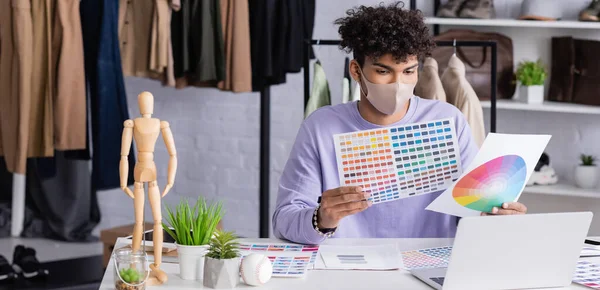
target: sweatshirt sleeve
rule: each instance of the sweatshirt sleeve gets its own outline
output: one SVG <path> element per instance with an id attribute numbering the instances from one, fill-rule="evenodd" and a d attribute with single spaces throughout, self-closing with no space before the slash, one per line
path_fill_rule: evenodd
<path id="1" fill-rule="evenodd" d="M 293 242 L 307 244 L 318 244 L 324 241 L 325 238 L 315 231 L 312 224 L 312 217 L 317 204 L 317 200 L 322 192 L 321 170 L 319 154 L 316 142 L 307 126 L 306 120 L 302 125 L 299 131 L 287 162 L 285 166 L 280 180 L 275 211 L 272 218 L 274 235 L 279 238 L 286 239 Z"/>
<path id="2" fill-rule="evenodd" d="M 469 125 L 465 117 L 461 114 L 460 114 L 457 122 L 459 146 L 460 150 L 461 163 L 463 172 L 466 170 L 473 160 L 477 153 L 479 149 L 477 143 Z"/>

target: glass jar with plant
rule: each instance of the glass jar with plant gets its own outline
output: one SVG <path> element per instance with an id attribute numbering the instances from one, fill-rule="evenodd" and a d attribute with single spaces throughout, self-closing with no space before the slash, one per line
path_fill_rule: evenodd
<path id="1" fill-rule="evenodd" d="M 194 206 L 190 206 L 188 199 L 183 199 L 174 210 L 166 206 L 167 218 L 166 216 L 167 223 L 163 223 L 164 230 L 175 240 L 179 261 L 181 278 L 185 280 L 201 280 L 203 275 L 204 257 L 210 248 L 209 243 L 215 232 L 217 225 L 222 219 L 224 213 L 221 201 L 209 204 L 203 197 L 199 197 Z"/>
<path id="2" fill-rule="evenodd" d="M 544 97 L 544 83 L 547 77 L 547 71 L 540 59 L 536 61 L 524 61 L 519 63 L 515 74 L 520 85 L 519 90 L 519 100 L 528 103 L 543 103 Z"/>

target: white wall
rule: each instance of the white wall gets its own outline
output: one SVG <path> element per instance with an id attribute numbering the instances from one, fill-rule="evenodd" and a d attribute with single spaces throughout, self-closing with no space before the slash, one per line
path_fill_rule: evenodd
<path id="1" fill-rule="evenodd" d="M 165 88 L 155 81 L 136 78 L 126 78 L 126 86 L 131 116 L 135 117 L 139 114 L 136 97 L 139 92 L 146 90 L 155 95 L 155 117 L 171 122 L 179 157 L 179 168 L 174 189 L 163 201 L 172 205 L 185 196 L 193 198 L 199 195 L 224 200 L 228 213 L 223 223 L 227 229 L 236 230 L 240 235 L 258 237 L 259 117 L 259 93 L 234 94 L 212 89 L 189 88 L 182 90 Z M 552 162 L 561 177 L 571 179 L 572 168 L 576 164 L 579 153 L 583 152 L 600 155 L 600 148 L 594 145 L 600 138 L 600 130 L 595 129 L 600 116 L 580 116 L 569 114 L 511 111 L 499 110 L 497 127 L 500 132 L 519 133 L 548 133 L 554 136 L 548 147 Z M 275 202 L 278 180 L 303 117 L 303 78 L 300 74 L 288 74 L 286 84 L 272 87 L 271 156 L 271 210 Z M 592 30 L 583 31 L 540 29 L 503 28 L 495 30 L 512 37 L 515 49 L 515 61 L 540 57 L 547 60 L 550 50 L 549 44 L 551 35 L 573 35 L 577 37 L 600 38 L 600 33 Z M 314 32 L 314 39 L 338 39 L 337 28 L 332 24 L 335 19 L 344 15 L 345 10 L 358 4 L 375 5 L 382 0 L 318 0 Z M 103 218 L 98 230 L 133 222 L 133 202 L 118 189 L 98 193 Z M 325 46 L 316 50 L 328 77 L 334 104 L 341 101 L 341 81 L 345 54 L 335 46 Z M 156 162 L 159 169 L 159 185 L 162 189 L 166 181 L 166 169 L 168 158 L 164 145 L 159 142 L 156 151 Z M 495 0 L 499 17 L 518 14 L 519 0 Z M 572 18 L 588 0 L 570 0 L 567 8 Z M 418 7 L 431 16 L 433 0 L 418 0 Z M 533 200 L 533 212 L 537 208 L 534 202 L 545 198 L 535 196 Z M 152 220 L 148 205 L 146 211 L 146 221 Z M 570 202 L 563 199 L 558 202 Z"/>

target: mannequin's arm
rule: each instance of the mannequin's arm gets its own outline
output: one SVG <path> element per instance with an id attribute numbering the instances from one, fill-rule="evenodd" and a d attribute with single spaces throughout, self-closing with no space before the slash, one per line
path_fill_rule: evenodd
<path id="1" fill-rule="evenodd" d="M 168 167 L 167 180 L 167 184 L 162 195 L 163 198 L 169 191 L 172 187 L 174 183 L 177 167 L 177 157 L 176 150 L 172 133 L 169 126 L 169 123 L 165 121 L 161 121 L 161 129 L 164 141 L 168 152 L 170 156 Z"/>
<path id="2" fill-rule="evenodd" d="M 126 120 L 124 123 L 124 127 L 122 136 L 121 153 L 120 168 L 119 166 L 120 174 L 120 186 L 122 190 L 126 193 L 132 198 L 134 198 L 133 192 L 127 187 L 127 182 L 129 171 L 128 155 L 131 147 L 134 123 L 132 120 Z"/>

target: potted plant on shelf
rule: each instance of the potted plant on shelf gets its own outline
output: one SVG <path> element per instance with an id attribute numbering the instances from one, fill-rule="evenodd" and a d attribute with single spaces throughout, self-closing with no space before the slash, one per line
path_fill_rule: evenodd
<path id="1" fill-rule="evenodd" d="M 575 182 L 578 187 L 588 189 L 596 187 L 598 182 L 598 171 L 596 166 L 595 161 L 596 160 L 594 156 L 582 154 L 580 157 L 582 163 L 576 168 L 575 175 Z"/>
<path id="2" fill-rule="evenodd" d="M 237 241 L 237 236 L 232 232 L 225 232 L 217 230 L 217 231 L 211 241 L 209 251 L 205 258 L 203 286 L 216 289 L 220 288 L 235 288 L 239 281 L 239 268 L 240 264 L 239 245 Z"/>
<path id="3" fill-rule="evenodd" d="M 544 85 L 547 75 L 546 69 L 541 60 L 535 62 L 531 61 L 524 61 L 519 63 L 516 73 L 516 77 L 520 85 L 519 88 L 519 96 L 518 100 L 530 104 L 536 104 L 543 103 L 544 99 Z"/>
<path id="4" fill-rule="evenodd" d="M 195 204 L 192 208 L 186 199 L 181 201 L 174 211 L 166 206 L 167 218 L 168 224 L 163 223 L 163 228 L 175 241 L 177 248 L 181 278 L 185 280 L 201 280 L 203 276 L 204 258 L 209 249 L 209 244 L 217 226 L 223 216 L 222 203 L 218 202 L 209 205 L 203 197 L 199 197 Z"/>

